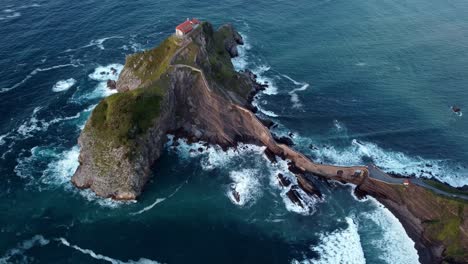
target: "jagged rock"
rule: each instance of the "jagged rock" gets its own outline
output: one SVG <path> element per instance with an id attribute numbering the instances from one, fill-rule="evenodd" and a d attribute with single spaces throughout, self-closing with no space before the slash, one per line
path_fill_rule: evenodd
<path id="1" fill-rule="evenodd" d="M 302 174 L 298 174 L 297 177 L 298 182 L 298 186 L 308 194 L 311 196 L 316 196 L 320 198 L 322 197 L 322 195 L 319 189 L 310 181 L 303 175 Z"/>
<path id="2" fill-rule="evenodd" d="M 457 106 L 452 106 L 452 111 L 455 113 L 460 113 L 461 112 L 461 108 Z"/>
<path id="3" fill-rule="evenodd" d="M 278 142 L 278 143 L 287 145 L 288 146 L 293 146 L 294 144 L 293 140 L 291 138 L 284 136 L 278 137 L 277 135 L 273 134 L 272 134 L 274 139 Z"/>
<path id="4" fill-rule="evenodd" d="M 266 156 L 270 161 L 270 162 L 275 163 L 277 162 L 275 153 L 271 150 L 267 148 L 264 151 L 264 152 Z"/>
<path id="5" fill-rule="evenodd" d="M 301 207 L 302 208 L 304 208 L 304 206 L 302 202 L 302 198 L 295 188 L 297 188 L 297 186 L 292 186 L 291 188 L 286 194 L 291 201 L 295 204 Z"/>
<path id="6" fill-rule="evenodd" d="M 238 204 L 240 201 L 240 195 L 238 191 L 234 188 L 233 188 L 231 192 L 232 194 L 232 195 Z"/>
<path id="7" fill-rule="evenodd" d="M 277 177 L 281 186 L 285 187 L 289 187 L 289 186 L 291 183 L 292 182 L 283 175 L 284 174 L 278 173 Z"/>
<path id="8" fill-rule="evenodd" d="M 229 54 L 231 58 L 237 57 L 239 55 L 237 47 L 238 45 L 242 45 L 244 44 L 243 40 L 241 36 L 238 32 L 234 30 L 231 24 L 226 24 L 228 25 L 224 25 L 217 31 L 221 31 L 226 32 L 230 35 L 224 39 L 224 45 Z"/>
<path id="9" fill-rule="evenodd" d="M 273 120 L 260 118 L 259 119 L 262 123 L 265 126 L 270 129 L 271 128 L 276 124 L 272 121 Z"/>
<path id="10" fill-rule="evenodd" d="M 116 81 L 112 80 L 108 80 L 107 83 L 107 88 L 112 89 L 116 89 Z"/>

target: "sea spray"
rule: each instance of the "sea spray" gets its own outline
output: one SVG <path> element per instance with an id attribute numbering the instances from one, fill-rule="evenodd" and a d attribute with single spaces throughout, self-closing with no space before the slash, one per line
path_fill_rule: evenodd
<path id="1" fill-rule="evenodd" d="M 68 78 L 70 79 L 62 80 L 58 81 L 52 88 L 52 91 L 56 92 L 60 92 L 65 91 L 72 87 L 76 82 L 76 80 L 72 78 Z"/>
<path id="2" fill-rule="evenodd" d="M 359 264 L 365 264 L 366 262 L 360 236 L 358 232 L 358 224 L 350 217 L 346 217 L 345 220 L 347 224 L 347 228 L 334 231 L 330 233 L 324 233 L 320 234 L 320 243 L 316 245 L 311 246 L 311 250 L 319 253 L 319 259 L 314 259 L 292 260 L 290 264 L 321 264 L 336 263 Z"/>

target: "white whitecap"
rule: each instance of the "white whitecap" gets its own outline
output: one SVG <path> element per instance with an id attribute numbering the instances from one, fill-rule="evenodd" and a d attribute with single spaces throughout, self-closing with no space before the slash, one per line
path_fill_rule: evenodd
<path id="1" fill-rule="evenodd" d="M 172 197 L 187 183 L 190 177 L 190 175 L 186 180 L 175 189 L 171 194 L 166 197 L 162 198 L 157 198 L 151 205 L 147 206 L 140 210 L 136 212 L 132 213 L 129 214 L 133 215 L 136 215 L 141 214 L 145 212 L 150 210 L 158 204 L 159 204 Z"/>
<path id="2" fill-rule="evenodd" d="M 247 69 L 248 63 L 248 55 L 247 51 L 251 49 L 251 47 L 248 41 L 248 37 L 242 33 L 239 33 L 243 36 L 244 45 L 240 45 L 237 47 L 238 51 L 238 56 L 232 59 L 233 66 L 236 71 L 239 71 Z"/>
<path id="3" fill-rule="evenodd" d="M 408 236 L 404 228 L 397 218 L 386 208 L 374 198 L 370 197 L 369 199 L 375 204 L 375 210 L 372 212 L 361 213 L 361 217 L 365 218 L 372 221 L 381 228 L 381 235 L 375 238 L 370 242 L 377 247 L 384 253 L 379 255 L 379 258 L 388 263 L 419 263 L 419 257 L 416 249 L 415 248 L 415 243 Z"/>
<path id="4" fill-rule="evenodd" d="M 319 253 L 319 259 L 292 260 L 291 264 L 327 264 L 332 263 L 355 264 L 365 264 L 366 262 L 362 246 L 357 224 L 351 217 L 346 217 L 345 219 L 348 226 L 346 229 L 342 229 L 329 233 L 320 234 L 320 244 L 312 246 L 311 250 Z M 398 264 L 403 262 L 394 262 Z"/>
<path id="5" fill-rule="evenodd" d="M 227 189 L 227 195 L 233 203 L 241 206 L 253 204 L 262 194 L 261 185 L 259 181 L 259 174 L 258 170 L 252 169 L 243 169 L 239 171 L 231 171 L 230 176 L 232 183 Z M 235 199 L 233 192 L 237 192 L 239 195 L 239 201 Z"/>
<path id="6" fill-rule="evenodd" d="M 291 76 L 285 75 L 283 74 L 282 76 L 292 82 L 294 85 L 299 86 L 299 87 L 292 89 L 289 93 L 289 94 L 291 97 L 291 101 L 293 105 L 294 108 L 300 108 L 302 107 L 302 103 L 301 103 L 298 95 L 297 92 L 304 91 L 309 87 L 309 84 L 304 82 L 299 82 L 290 77 Z"/>
<path id="7" fill-rule="evenodd" d="M 402 152 L 383 149 L 373 142 L 360 141 L 353 139 L 348 147 L 338 147 L 329 145 L 321 147 L 316 147 L 310 150 L 317 162 L 330 163 L 336 165 L 349 166 L 351 165 L 362 164 L 370 159 L 379 167 L 387 172 L 393 172 L 404 175 L 414 175 L 417 177 L 435 178 L 456 187 L 460 187 L 468 184 L 468 169 L 458 164 L 451 164 L 448 160 L 425 159 L 419 156 L 410 156 Z M 312 143 L 310 139 L 298 137 L 298 144 L 306 146 Z M 340 124 L 344 129 L 344 124 Z"/>
<path id="8" fill-rule="evenodd" d="M 258 111 L 259 111 L 265 115 L 271 117 L 277 117 L 280 116 L 272 111 L 268 110 L 267 110 L 260 106 L 260 104 L 258 104 L 255 100 L 254 102 L 253 100 L 252 105 L 258 109 Z"/>
<path id="9" fill-rule="evenodd" d="M 65 91 L 72 87 L 72 86 L 76 84 L 76 80 L 72 78 L 68 78 L 70 79 L 62 80 L 58 81 L 52 88 L 53 91 L 56 92 L 60 92 Z"/>
<path id="10" fill-rule="evenodd" d="M 124 66 L 121 64 L 113 63 L 115 64 L 111 64 L 104 66 L 99 66 L 94 69 L 93 73 L 92 73 L 88 75 L 90 79 L 97 81 L 103 82 L 107 82 L 109 80 L 114 80 L 116 81 L 118 79 L 119 75 L 122 70 Z"/>
<path id="11" fill-rule="evenodd" d="M 47 169 L 43 173 L 41 180 L 44 183 L 50 185 L 62 185 L 66 184 L 70 182 L 72 176 L 78 167 L 79 164 L 78 159 L 80 151 L 78 146 L 74 146 L 74 147 L 59 154 L 57 159 L 48 164 Z"/>
<path id="12" fill-rule="evenodd" d="M 63 245 L 76 250 L 95 259 L 104 261 L 109 262 L 113 264 L 158 264 L 159 262 L 145 258 L 141 258 L 138 260 L 132 260 L 124 261 L 116 259 L 94 252 L 93 250 L 87 249 L 82 248 L 76 245 L 70 243 L 69 241 L 62 237 L 61 237 L 56 240 L 59 242 Z"/>
<path id="13" fill-rule="evenodd" d="M 36 235 L 29 239 L 25 240 L 20 243 L 14 248 L 11 249 L 7 251 L 5 255 L 0 258 L 0 263 L 16 263 L 16 261 L 12 261 L 10 260 L 16 256 L 21 256 L 28 250 L 36 246 L 43 246 L 47 245 L 50 241 L 46 239 L 41 235 Z"/>
<path id="14" fill-rule="evenodd" d="M 0 89 L 0 93 L 2 93 L 7 92 L 16 88 L 22 85 L 31 78 L 38 73 L 66 67 L 76 67 L 81 66 L 78 64 L 71 63 L 69 64 L 57 65 L 45 68 L 36 68 L 19 82 L 15 84 L 10 87 L 5 87 Z"/>
<path id="15" fill-rule="evenodd" d="M 287 211 L 304 215 L 310 215 L 314 214 L 316 209 L 316 205 L 321 199 L 311 196 L 303 191 L 301 188 L 295 188 L 296 192 L 300 195 L 301 202 L 303 206 L 301 206 L 295 203 L 289 198 L 287 194 L 293 186 L 298 186 L 297 177 L 289 171 L 288 160 L 283 160 L 278 158 L 276 163 L 268 163 L 269 169 L 269 175 L 270 185 L 273 189 L 278 191 L 281 198 Z M 291 184 L 287 187 L 283 187 L 279 182 L 278 175 L 280 172 Z"/>

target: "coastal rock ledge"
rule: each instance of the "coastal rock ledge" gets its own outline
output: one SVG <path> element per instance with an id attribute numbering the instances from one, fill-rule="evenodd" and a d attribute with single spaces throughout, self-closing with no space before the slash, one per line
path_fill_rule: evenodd
<path id="1" fill-rule="evenodd" d="M 77 187 L 83 189 L 89 188 L 99 196 L 122 200 L 134 200 L 140 195 L 151 174 L 151 167 L 160 156 L 168 133 L 184 136 L 191 141 L 204 141 L 210 144 L 217 144 L 224 148 L 236 146 L 240 142 L 266 146 L 265 154 L 273 163 L 278 157 L 289 160 L 289 168 L 297 177 L 298 184 L 294 185 L 279 176 L 279 184 L 290 189 L 289 197 L 302 206 L 301 197 L 290 188 L 301 188 L 307 194 L 321 199 L 321 193 L 313 183 L 311 175 L 326 180 L 333 180 L 356 185 L 356 194 L 360 196 L 371 195 L 392 211 L 400 220 L 408 233 L 415 242 L 422 263 L 468 263 L 468 208 L 465 201 L 454 200 L 433 193 L 419 186 L 406 187 L 375 179 L 367 166 L 341 167 L 315 163 L 289 146 L 293 144 L 289 140 L 273 137 L 268 128 L 254 114 L 255 109 L 251 104 L 254 95 L 265 88 L 264 84 L 257 83 L 255 75 L 248 71 L 236 73 L 230 59 L 238 54 L 237 45 L 243 45 L 242 36 L 230 25 L 224 25 L 215 31 L 209 22 L 203 22 L 185 37 L 170 36 L 156 48 L 128 56 L 124 67 L 117 82 L 109 84 L 119 92 L 102 100 L 93 111 L 78 140 L 80 148 L 79 166 L 72 178 L 72 183 Z M 439 214 L 431 208 L 437 208 Z"/>

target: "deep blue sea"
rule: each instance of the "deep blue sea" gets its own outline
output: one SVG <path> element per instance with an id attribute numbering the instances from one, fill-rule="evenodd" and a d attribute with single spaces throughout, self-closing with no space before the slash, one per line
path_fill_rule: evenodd
<path id="1" fill-rule="evenodd" d="M 279 171 L 292 178 L 284 163 L 272 165 L 263 157 L 261 148 L 247 145 L 224 152 L 214 145 L 197 154 L 189 151 L 199 146 L 182 143 L 176 148 L 169 146 L 154 168 L 153 178 L 137 203 L 121 203 L 95 197 L 91 192 L 76 190 L 69 181 L 78 165 L 77 139 L 91 111 L 102 98 L 111 94 L 105 84 L 111 67 L 122 70 L 126 55 L 154 47 L 173 32 L 175 26 L 189 16 L 212 22 L 217 27 L 230 21 L 241 33 L 247 42 L 240 50 L 241 56 L 233 60 L 236 69 L 250 69 L 271 86 L 254 101 L 260 109 L 258 115 L 270 118 L 279 125 L 273 132 L 283 135 L 291 133 L 297 148 L 317 161 L 342 165 L 375 163 L 386 171 L 435 178 L 455 186 L 468 185 L 468 123 L 466 115 L 452 113 L 451 106 L 455 105 L 468 110 L 468 2 L 464 0 L 392 0 L 372 1 L 324 0 L 214 1 L 140 0 L 132 1 L 0 0 L 0 263 L 353 263 L 419 263 L 413 242 L 394 215 L 373 199 L 358 201 L 352 194 L 352 187 L 333 183 L 316 182 L 324 194 L 324 200 L 307 198 L 309 210 L 305 210 L 291 203 L 277 183 L 276 175 Z M 227 190 L 234 184 L 243 198 L 237 204 Z"/>

